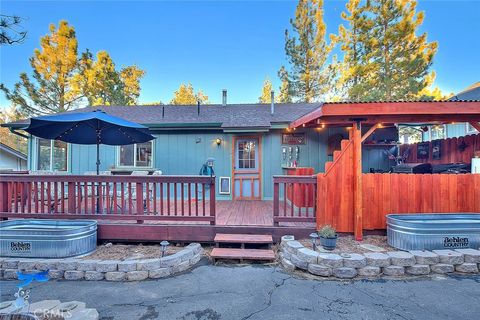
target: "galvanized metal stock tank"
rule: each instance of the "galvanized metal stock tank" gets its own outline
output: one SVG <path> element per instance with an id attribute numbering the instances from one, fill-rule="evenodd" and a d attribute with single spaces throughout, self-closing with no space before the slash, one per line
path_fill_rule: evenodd
<path id="1" fill-rule="evenodd" d="M 480 246 L 480 214 L 463 213 L 457 214 L 391 214 L 387 215 L 387 230 L 388 244 L 396 248 L 404 250 L 424 250 L 447 249 L 473 248 L 478 249 Z"/>
<path id="2" fill-rule="evenodd" d="M 0 222 L 0 256 L 6 257 L 47 258 L 60 258 L 76 256 L 88 254 L 96 249 L 97 239 L 97 222 L 93 220 L 53 220 L 19 219 Z"/>

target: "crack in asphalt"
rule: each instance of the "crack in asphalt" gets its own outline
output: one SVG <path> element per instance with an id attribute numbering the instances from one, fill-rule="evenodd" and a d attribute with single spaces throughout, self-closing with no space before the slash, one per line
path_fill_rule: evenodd
<path id="1" fill-rule="evenodd" d="M 269 290 L 267 294 L 268 300 L 265 307 L 253 312 L 242 318 L 242 320 L 246 320 L 249 319 L 255 315 L 260 313 L 268 309 L 272 304 L 272 297 L 274 292 L 279 288 L 284 285 L 285 285 L 286 281 L 292 278 L 293 277 L 289 276 L 287 277 L 282 279 L 280 283 L 275 282 L 273 288 Z"/>

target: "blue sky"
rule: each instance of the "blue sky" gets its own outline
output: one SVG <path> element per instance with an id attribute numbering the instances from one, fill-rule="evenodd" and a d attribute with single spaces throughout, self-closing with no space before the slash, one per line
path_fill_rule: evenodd
<path id="1" fill-rule="evenodd" d="M 136 64 L 147 72 L 142 82 L 140 102 L 169 101 L 181 82 L 191 82 L 194 88 L 203 90 L 209 97 L 211 103 L 221 102 L 221 89 L 228 88 L 228 99 L 230 103 L 257 102 L 264 78 L 269 77 L 278 87 L 277 70 L 285 63 L 284 44 L 284 31 L 294 13 L 297 1 L 135 1 L 1 1 L 0 9 L 3 14 L 15 14 L 26 18 L 24 25 L 29 33 L 28 38 L 23 44 L 1 48 L 0 65 L 0 81 L 10 87 L 17 81 L 20 72 L 31 70 L 28 59 L 39 45 L 39 38 L 48 32 L 48 25 L 65 18 L 76 30 L 80 52 L 87 48 L 94 53 L 100 50 L 107 50 L 118 66 Z M 437 75 L 436 85 L 446 92 L 457 92 L 480 79 L 479 39 L 480 21 L 480 1 L 420 1 L 417 7 L 427 13 L 421 31 L 427 31 L 429 41 L 439 41 L 439 49 L 434 61 L 433 68 Z M 325 5 L 325 17 L 328 33 L 337 32 L 346 1 L 327 1 Z M 4 107 L 9 104 L 1 93 L 0 106 Z"/>

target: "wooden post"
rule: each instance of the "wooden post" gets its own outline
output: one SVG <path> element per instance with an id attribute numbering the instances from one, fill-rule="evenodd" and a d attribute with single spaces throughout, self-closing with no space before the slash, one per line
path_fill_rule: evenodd
<path id="1" fill-rule="evenodd" d="M 214 220 L 210 222 L 211 225 L 215 225 L 216 223 L 216 190 L 215 177 L 212 177 L 210 185 L 210 189 L 209 191 L 210 197 L 209 202 L 210 212 L 210 216 L 214 217 Z"/>
<path id="2" fill-rule="evenodd" d="M 357 241 L 361 241 L 363 238 L 363 214 L 362 183 L 362 142 L 361 127 L 361 123 L 362 122 L 358 121 L 352 125 L 352 136 L 354 145 L 353 156 L 353 164 L 354 186 L 354 236 Z"/>
<path id="3" fill-rule="evenodd" d="M 2 181 L 1 183 L 0 181 L 0 213 L 6 213 L 8 210 L 8 200 L 9 202 L 8 195 L 8 184 L 6 181 Z"/>
<path id="4" fill-rule="evenodd" d="M 75 189 L 75 182 L 71 181 L 68 181 L 68 187 L 67 185 L 68 191 L 68 199 L 67 197 L 68 205 L 68 213 L 73 214 L 71 213 L 75 213 L 76 202 Z M 95 210 L 95 208 L 91 208 L 94 210 Z M 42 205 L 43 207 L 43 203 L 42 201 Z"/>
<path id="5" fill-rule="evenodd" d="M 136 184 L 136 214 L 139 215 L 144 215 L 144 211 L 143 192 L 143 184 L 138 182 Z M 140 224 L 144 223 L 144 220 L 137 220 L 137 223 Z"/>
<path id="6" fill-rule="evenodd" d="M 274 179 L 274 189 L 273 208 L 273 225 L 275 226 L 279 226 L 278 221 L 275 221 L 276 219 L 279 215 L 279 200 L 280 202 L 279 195 L 279 183 L 275 181 L 275 177 Z M 286 190 L 283 192 L 285 193 L 284 195 L 286 198 Z M 283 185 L 286 186 L 286 184 Z"/>

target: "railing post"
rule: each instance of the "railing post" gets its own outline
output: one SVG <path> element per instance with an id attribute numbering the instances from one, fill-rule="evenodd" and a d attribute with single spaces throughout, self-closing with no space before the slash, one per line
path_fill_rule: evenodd
<path id="1" fill-rule="evenodd" d="M 75 182 L 69 181 L 68 184 L 68 213 L 75 213 L 76 200 L 75 191 Z"/>
<path id="2" fill-rule="evenodd" d="M 8 195 L 8 183 L 5 181 L 0 181 L 0 213 L 6 213 L 8 210 L 8 200 L 9 202 Z"/>
<path id="3" fill-rule="evenodd" d="M 136 185 L 136 209 L 137 215 L 143 215 L 144 213 L 143 193 L 143 187 L 142 183 L 137 182 Z M 145 221 L 143 220 L 137 220 L 138 225 L 139 224 L 141 224 Z"/>
<path id="4" fill-rule="evenodd" d="M 277 220 L 276 222 L 276 219 L 279 215 L 279 200 L 280 202 L 279 195 L 279 183 L 275 181 L 275 177 L 274 180 L 274 184 L 273 203 L 273 224 L 274 226 L 278 226 L 279 224 Z"/>
<path id="5" fill-rule="evenodd" d="M 210 216 L 214 217 L 213 221 L 210 221 L 211 226 L 216 224 L 216 188 L 215 177 L 212 177 L 210 183 L 210 197 L 209 201 L 210 211 Z"/>

